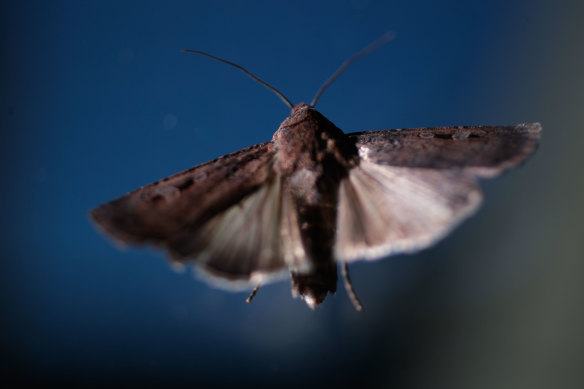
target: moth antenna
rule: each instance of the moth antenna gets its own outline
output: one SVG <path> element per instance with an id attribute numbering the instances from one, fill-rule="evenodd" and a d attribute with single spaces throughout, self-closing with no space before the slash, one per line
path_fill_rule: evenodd
<path id="1" fill-rule="evenodd" d="M 353 305 L 357 311 L 362 311 L 363 307 L 356 294 L 354 290 L 349 276 L 348 265 L 345 261 L 341 267 L 341 273 L 343 277 L 345 289 Z"/>
<path id="2" fill-rule="evenodd" d="M 261 283 L 258 283 L 256 287 L 253 290 L 250 295 L 246 300 L 246 303 L 251 303 L 253 299 L 257 293 L 260 287 Z"/>
<path id="3" fill-rule="evenodd" d="M 320 88 L 317 92 L 311 104 L 312 107 L 314 107 L 322 94 L 349 66 L 356 61 L 374 51 L 389 41 L 393 39 L 395 35 L 393 32 L 389 31 L 384 34 L 376 40 L 344 62 L 329 78 Z"/>
<path id="4" fill-rule="evenodd" d="M 276 94 L 286 105 L 292 109 L 295 107 L 282 93 L 272 86 L 262 80 L 241 66 L 221 58 L 212 55 L 205 52 L 194 50 L 188 50 L 184 49 L 180 52 L 199 54 L 213 59 L 226 64 L 234 67 L 242 71 L 247 75 Z"/>

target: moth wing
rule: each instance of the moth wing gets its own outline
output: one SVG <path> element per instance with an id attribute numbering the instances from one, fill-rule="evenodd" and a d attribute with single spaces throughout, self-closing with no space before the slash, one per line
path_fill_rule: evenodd
<path id="1" fill-rule="evenodd" d="M 275 277 L 285 266 L 282 253 L 280 231 L 282 202 L 281 197 L 281 179 L 272 171 L 273 154 L 271 141 L 232 153 L 143 187 L 109 203 L 103 204 L 91 212 L 92 219 L 110 236 L 123 244 L 153 244 L 167 249 L 175 262 L 195 262 L 200 270 L 219 286 L 231 288 L 246 287 Z"/>
<path id="2" fill-rule="evenodd" d="M 282 222 L 282 188 L 280 176 L 276 175 L 255 191 L 234 205 L 219 213 L 201 225 L 194 224 L 186 227 L 165 243 L 174 259 L 181 262 L 195 261 L 198 270 L 218 285 L 231 289 L 245 288 L 269 281 L 284 275 L 287 264 L 284 258 L 280 226 Z"/>
<path id="3" fill-rule="evenodd" d="M 307 253 L 302 240 L 302 234 L 299 221 L 298 209 L 294 199 L 291 195 L 289 189 L 283 189 L 282 204 L 282 216 L 281 225 L 282 247 L 285 262 L 290 269 L 296 272 L 306 272 L 312 269 L 312 262 Z"/>
<path id="4" fill-rule="evenodd" d="M 373 131 L 347 134 L 359 150 L 360 164 L 349 171 L 348 176 L 341 182 L 339 192 L 339 204 L 335 253 L 337 260 L 352 261 L 359 259 L 377 259 L 393 253 L 416 251 L 425 248 L 444 236 L 464 219 L 472 214 L 480 204 L 482 197 L 476 177 L 492 177 L 523 162 L 536 149 L 542 126 L 536 123 L 513 126 L 445 127 Z"/>
<path id="5" fill-rule="evenodd" d="M 536 150 L 541 133 L 541 125 L 536 123 L 511 126 L 465 126 L 403 129 L 371 131 L 347 134 L 359 151 L 361 159 L 374 163 L 387 166 L 439 169 L 463 169 L 474 175 L 487 178 L 495 176 L 506 170 L 517 166 Z"/>
<path id="6" fill-rule="evenodd" d="M 101 205 L 91 211 L 90 215 L 95 223 L 111 237 L 123 244 L 163 244 L 189 225 L 200 225 L 241 200 L 267 182 L 272 173 L 271 163 L 273 156 L 271 141 L 240 150 L 144 186 L 110 202 Z"/>
<path id="7" fill-rule="evenodd" d="M 343 263 L 360 259 L 374 260 L 395 253 L 416 251 L 428 246 L 445 235 L 466 217 L 473 213 L 480 203 L 482 196 L 476 180 L 467 175 L 452 171 L 384 166 L 362 161 L 360 165 L 349 171 L 349 175 L 340 183 L 337 228 L 337 239 L 335 245 L 335 257 Z"/>

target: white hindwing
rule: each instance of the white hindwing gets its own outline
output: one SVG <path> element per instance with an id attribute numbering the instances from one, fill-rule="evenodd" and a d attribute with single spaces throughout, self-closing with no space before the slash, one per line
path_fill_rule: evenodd
<path id="1" fill-rule="evenodd" d="M 272 180 L 267 182 L 256 191 L 223 212 L 215 216 L 197 231 L 196 236 L 189 236 L 190 242 L 193 248 L 202 247 L 191 258 L 196 261 L 197 269 L 219 286 L 233 289 L 246 288 L 278 278 L 285 275 L 286 265 L 283 259 L 282 245 L 280 232 L 282 205 L 281 178 L 277 176 Z"/>
<path id="2" fill-rule="evenodd" d="M 359 166 L 350 170 L 348 177 L 343 180 L 340 185 L 335 256 L 338 261 L 346 262 L 362 259 L 372 260 L 381 258 L 393 253 L 417 251 L 426 247 L 444 236 L 462 220 L 472 214 L 481 202 L 482 196 L 477 182 L 471 175 L 461 170 L 439 170 L 385 166 L 362 160 Z"/>

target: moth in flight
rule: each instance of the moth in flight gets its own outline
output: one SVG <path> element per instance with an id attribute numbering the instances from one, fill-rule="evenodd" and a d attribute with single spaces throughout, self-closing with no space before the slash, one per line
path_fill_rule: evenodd
<path id="1" fill-rule="evenodd" d="M 240 66 L 203 52 L 184 50 L 212 58 L 238 68 L 277 94 L 292 110 L 269 141 L 234 152 L 147 185 L 92 210 L 91 217 L 104 232 L 122 244 L 147 244 L 164 248 L 175 263 L 191 263 L 214 284 L 228 289 L 255 288 L 247 301 L 251 301 L 260 285 L 290 274 L 293 296 L 299 296 L 312 308 L 323 302 L 328 294 L 336 291 L 338 265 L 344 277 L 344 285 L 356 309 L 362 309 L 347 275 L 347 264 L 359 260 L 375 260 L 399 253 L 409 253 L 424 249 L 443 237 L 478 208 L 482 198 L 477 178 L 491 178 L 520 164 L 536 149 L 541 131 L 539 123 L 505 126 L 462 126 L 366 131 L 346 134 L 314 108 L 323 91 L 352 63 L 391 39 L 389 32 L 345 62 L 320 89 L 311 104 L 293 104 L 281 93 Z"/>

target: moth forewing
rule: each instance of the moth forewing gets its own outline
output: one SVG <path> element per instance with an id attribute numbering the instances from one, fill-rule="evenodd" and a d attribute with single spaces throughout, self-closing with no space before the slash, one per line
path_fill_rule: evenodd
<path id="1" fill-rule="evenodd" d="M 165 246 L 184 232 L 185 228 L 201 225 L 214 216 L 240 201 L 245 197 L 256 190 L 267 181 L 271 172 L 269 161 L 273 158 L 270 141 L 246 148 L 175 174 L 142 187 L 107 203 L 101 205 L 91 211 L 90 216 L 100 228 L 116 241 L 127 244 L 151 244 Z"/>
<path id="2" fill-rule="evenodd" d="M 347 134 L 359 150 L 360 158 L 380 165 L 422 168 L 437 170 L 452 169 L 464 169 L 475 175 L 490 179 L 506 170 L 517 166 L 536 150 L 541 133 L 541 124 L 535 123 L 512 126 L 463 126 L 419 128 L 367 131 Z"/>

